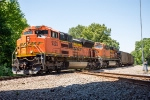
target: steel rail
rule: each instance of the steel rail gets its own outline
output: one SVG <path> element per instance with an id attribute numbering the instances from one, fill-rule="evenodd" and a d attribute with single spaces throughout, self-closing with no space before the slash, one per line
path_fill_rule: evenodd
<path id="1" fill-rule="evenodd" d="M 127 74 L 116 73 L 104 72 L 100 72 L 98 73 L 109 74 L 117 75 L 128 76 L 136 77 L 145 78 L 150 78 L 150 76 L 137 75 Z M 97 72 L 96 71 L 96 73 L 97 73 Z"/>
<path id="2" fill-rule="evenodd" d="M 33 77 L 43 76 L 50 75 L 57 75 L 59 73 L 54 72 L 50 74 L 47 73 L 39 74 L 25 75 L 11 76 L 4 76 L 0 77 L 0 81 L 4 81 L 16 79 L 26 78 Z M 60 73 L 63 74 L 72 73 L 74 71 L 70 71 L 64 70 Z"/>
<path id="3" fill-rule="evenodd" d="M 23 76 L 19 75 L 21 76 L 6 76 L 0 77 L 0 81 L 12 80 L 15 79 L 24 78 L 33 77 L 30 75 L 21 75 Z"/>
<path id="4" fill-rule="evenodd" d="M 91 75 L 104 77 L 117 79 L 125 81 L 131 83 L 140 85 L 149 86 L 150 86 L 150 81 L 141 80 L 130 78 L 129 78 L 118 76 L 117 76 L 116 72 L 115 74 L 113 73 L 109 73 L 109 76 L 108 73 L 106 75 L 103 71 L 103 73 L 89 72 L 81 72 L 79 73 L 84 74 Z M 142 76 L 140 75 L 139 75 L 140 77 Z M 123 75 L 125 76 L 124 73 Z M 138 76 L 137 74 L 136 77 Z M 129 76 L 131 76 L 130 74 Z M 120 75 L 121 75 L 121 74 L 120 73 Z M 113 76 L 114 75 L 116 76 Z M 143 77 L 144 79 L 144 76 Z M 147 76 L 146 75 L 146 77 L 147 77 Z"/>

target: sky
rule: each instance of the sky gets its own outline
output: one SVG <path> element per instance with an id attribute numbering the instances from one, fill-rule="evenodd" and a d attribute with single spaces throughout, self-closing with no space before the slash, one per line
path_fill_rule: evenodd
<path id="1" fill-rule="evenodd" d="M 129 52 L 129 53 L 133 51 L 135 47 L 135 42 L 141 40 L 141 36 L 140 15 L 140 0 L 29 0 L 18 0 L 20 7 L 26 18 L 29 25 L 34 26 L 41 25 L 45 25 L 53 28 L 59 31 L 66 32 L 68 32 L 69 28 L 77 26 L 78 24 L 86 26 L 90 25 L 92 23 L 105 24 L 106 28 L 111 28 L 111 38 L 114 39 L 120 43 L 120 51 Z M 150 0 L 141 0 L 142 26 L 142 32 L 143 38 L 150 38 Z"/>

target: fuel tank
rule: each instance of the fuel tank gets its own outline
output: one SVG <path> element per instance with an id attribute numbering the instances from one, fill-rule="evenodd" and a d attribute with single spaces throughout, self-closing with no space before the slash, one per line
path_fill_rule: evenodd
<path id="1" fill-rule="evenodd" d="M 69 69 L 81 69 L 86 68 L 86 67 L 88 63 L 89 62 L 69 62 L 68 70 Z"/>

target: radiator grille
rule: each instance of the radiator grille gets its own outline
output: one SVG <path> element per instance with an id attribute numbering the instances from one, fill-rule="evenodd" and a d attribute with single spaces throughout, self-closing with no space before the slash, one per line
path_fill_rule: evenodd
<path id="1" fill-rule="evenodd" d="M 68 54 L 70 52 L 66 51 L 62 51 L 62 54 Z"/>
<path id="2" fill-rule="evenodd" d="M 61 44 L 61 47 L 68 47 L 68 44 Z"/>

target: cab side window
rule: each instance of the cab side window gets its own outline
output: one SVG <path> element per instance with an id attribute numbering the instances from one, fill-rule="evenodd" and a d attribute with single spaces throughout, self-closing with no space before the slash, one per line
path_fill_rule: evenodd
<path id="1" fill-rule="evenodd" d="M 51 31 L 51 37 L 54 38 L 58 38 L 58 33 L 53 31 Z"/>
<path id="2" fill-rule="evenodd" d="M 100 49 L 103 47 L 100 43 L 99 45 L 95 45 L 95 48 L 99 48 Z"/>
<path id="3" fill-rule="evenodd" d="M 32 31 L 27 31 L 23 33 L 25 34 L 24 35 L 32 34 Z"/>

